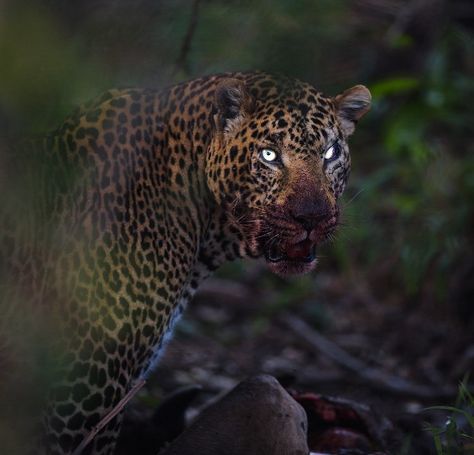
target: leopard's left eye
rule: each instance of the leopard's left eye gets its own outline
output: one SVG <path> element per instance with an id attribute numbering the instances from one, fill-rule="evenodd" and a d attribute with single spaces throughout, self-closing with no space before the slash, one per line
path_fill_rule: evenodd
<path id="1" fill-rule="evenodd" d="M 270 149 L 263 149 L 260 153 L 261 156 L 264 161 L 271 163 L 276 161 L 278 157 L 277 153 L 274 151 Z"/>
<path id="2" fill-rule="evenodd" d="M 339 146 L 336 144 L 334 144 L 331 146 L 325 151 L 324 156 L 324 160 L 327 161 L 331 161 L 336 159 L 339 157 L 340 151 Z"/>

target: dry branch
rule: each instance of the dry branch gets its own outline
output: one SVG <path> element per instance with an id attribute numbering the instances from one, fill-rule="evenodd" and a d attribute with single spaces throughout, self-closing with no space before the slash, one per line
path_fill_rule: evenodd
<path id="1" fill-rule="evenodd" d="M 125 406 L 135 395 L 144 385 L 146 381 L 142 379 L 136 382 L 136 383 L 129 391 L 111 411 L 95 426 L 74 451 L 72 455 L 79 455 L 103 428 L 115 417 L 120 413 Z"/>
<path id="2" fill-rule="evenodd" d="M 281 319 L 281 322 L 308 345 L 332 360 L 345 369 L 354 373 L 361 379 L 382 390 L 419 399 L 448 398 L 456 396 L 457 388 L 449 386 L 438 388 L 416 384 L 378 369 L 368 366 L 359 359 L 353 356 L 334 343 L 315 331 L 307 324 L 299 318 L 286 313 Z"/>
<path id="3" fill-rule="evenodd" d="M 194 0 L 192 7 L 191 15 L 190 20 L 186 34 L 182 43 L 179 55 L 175 63 L 175 73 L 181 70 L 187 73 L 188 71 L 188 64 L 187 60 L 198 21 L 200 0 Z"/>

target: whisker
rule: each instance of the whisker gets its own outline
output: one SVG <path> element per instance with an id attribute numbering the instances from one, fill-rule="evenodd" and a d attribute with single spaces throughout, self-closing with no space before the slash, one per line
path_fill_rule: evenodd
<path id="1" fill-rule="evenodd" d="M 346 207 L 350 205 L 356 198 L 360 196 L 360 194 L 366 190 L 365 186 L 364 188 L 362 188 L 353 196 L 352 196 L 350 200 L 346 202 L 343 202 L 344 207 Z"/>

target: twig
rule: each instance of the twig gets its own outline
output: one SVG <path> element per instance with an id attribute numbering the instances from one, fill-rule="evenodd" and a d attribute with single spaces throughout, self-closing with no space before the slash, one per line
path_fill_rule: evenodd
<path id="1" fill-rule="evenodd" d="M 187 59 L 191 46 L 192 41 L 196 28 L 198 20 L 200 0 L 194 0 L 192 7 L 191 16 L 187 31 L 182 44 L 179 55 L 175 63 L 175 73 L 181 70 L 188 72 L 188 68 Z"/>
<path id="2" fill-rule="evenodd" d="M 297 336 L 304 341 L 311 347 L 322 353 L 347 370 L 354 372 L 357 377 L 377 388 L 397 394 L 420 399 L 447 398 L 455 397 L 457 393 L 457 388 L 447 386 L 441 388 L 415 384 L 403 378 L 388 374 L 379 369 L 370 367 L 359 359 L 353 356 L 333 342 L 316 332 L 301 319 L 292 315 L 285 313 L 278 319 Z M 215 299 L 223 301 L 238 301 L 241 307 L 254 299 L 245 286 L 233 284 L 221 279 L 212 279 L 203 285 L 198 295 L 206 299 Z M 259 300 L 270 301 L 275 297 L 270 291 L 259 294 Z M 345 378 L 334 378 L 335 381 L 341 381 Z M 366 301 L 370 296 L 365 296 Z"/>
<path id="3" fill-rule="evenodd" d="M 401 5 L 398 12 L 395 17 L 393 22 L 387 30 L 385 37 L 385 42 L 392 43 L 396 39 L 400 37 L 405 31 L 407 27 L 419 11 L 425 9 L 429 10 L 428 6 L 429 0 L 413 0 L 403 7 Z"/>
<path id="4" fill-rule="evenodd" d="M 453 387 L 444 387 L 440 389 L 412 383 L 402 378 L 388 374 L 378 369 L 368 366 L 360 360 L 354 357 L 334 343 L 315 331 L 302 320 L 289 314 L 284 314 L 280 321 L 295 334 L 313 348 L 330 358 L 344 368 L 353 372 L 360 378 L 376 387 L 395 393 L 409 396 L 420 399 L 433 398 L 440 398 L 456 396 L 457 390 Z"/>
<path id="5" fill-rule="evenodd" d="M 146 381 L 144 379 L 140 379 L 127 393 L 113 409 L 94 427 L 75 450 L 72 455 L 80 455 L 81 453 L 86 447 L 95 437 L 115 416 L 121 412 L 124 407 L 131 399 L 144 385 Z"/>

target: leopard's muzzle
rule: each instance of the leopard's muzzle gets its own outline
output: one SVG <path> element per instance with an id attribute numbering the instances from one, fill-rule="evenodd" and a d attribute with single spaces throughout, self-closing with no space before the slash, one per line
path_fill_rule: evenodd
<path id="1" fill-rule="evenodd" d="M 267 263 L 272 271 L 279 275 L 291 275 L 307 273 L 317 265 L 317 247 L 330 238 L 338 225 L 339 211 L 337 206 L 330 207 L 326 204 L 313 204 L 303 210 L 296 212 L 276 210 L 271 211 L 267 219 L 267 230 L 268 234 L 266 240 L 263 244 L 263 253 Z"/>

